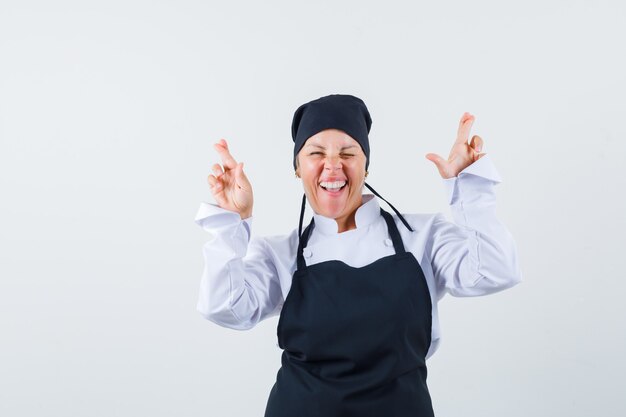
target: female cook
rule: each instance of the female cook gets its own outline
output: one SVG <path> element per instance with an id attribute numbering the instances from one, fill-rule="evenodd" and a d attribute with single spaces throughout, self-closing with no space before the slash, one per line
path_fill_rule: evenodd
<path id="1" fill-rule="evenodd" d="M 364 181 L 368 174 L 370 151 L 368 137 L 372 121 L 364 101 L 351 95 L 333 94 L 305 103 L 296 110 L 292 124 L 295 175 L 302 180 L 304 191 L 299 226 L 288 235 L 261 237 L 251 235 L 253 199 L 252 187 L 243 170 L 243 164 L 232 157 L 225 139 L 214 145 L 223 163 L 213 165 L 208 181 L 217 204 L 202 203 L 195 221 L 213 236 L 203 247 L 205 263 L 197 308 L 205 318 L 225 328 L 250 329 L 262 320 L 280 314 L 277 330 L 278 346 L 283 349 L 280 368 L 266 406 L 265 417 L 425 417 L 434 415 L 427 384 L 426 360 L 436 351 L 440 338 L 437 303 L 446 292 L 454 296 L 481 296 L 506 289 L 522 281 L 514 238 L 496 216 L 494 186 L 502 181 L 490 159 L 481 150 L 484 141 L 476 135 L 467 143 L 474 116 L 464 113 L 448 161 L 435 154 L 426 155 L 437 167 L 447 190 L 454 223 L 447 221 L 443 214 L 401 214 L 389 203 L 396 215 L 382 209 L 376 196 L 386 201 Z M 306 199 L 314 212 L 309 225 L 302 231 Z M 407 181 L 407 191 L 419 196 L 419 190 Z M 395 177 L 401 182 L 404 174 L 400 170 Z M 362 194 L 364 185 L 374 194 Z"/>

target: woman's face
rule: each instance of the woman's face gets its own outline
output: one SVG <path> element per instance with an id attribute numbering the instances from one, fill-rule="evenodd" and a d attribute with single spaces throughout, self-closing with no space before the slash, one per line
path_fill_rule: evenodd
<path id="1" fill-rule="evenodd" d="M 342 130 L 334 129 L 326 129 L 310 137 L 297 155 L 297 172 L 301 178 L 307 199 L 316 213 L 327 217 L 336 219 L 341 226 L 352 220 L 356 210 L 362 203 L 362 190 L 365 179 L 365 171 L 366 157 L 358 142 Z"/>

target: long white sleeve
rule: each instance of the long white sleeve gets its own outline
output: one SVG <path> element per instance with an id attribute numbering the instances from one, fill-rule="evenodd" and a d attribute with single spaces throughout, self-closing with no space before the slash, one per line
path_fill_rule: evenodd
<path id="1" fill-rule="evenodd" d="M 279 313 L 279 303 L 283 301 L 277 272 L 267 249 L 266 242 L 260 238 L 251 238 L 251 229 L 252 217 L 242 220 L 238 213 L 223 209 L 214 204 L 202 203 L 194 221 L 210 234 L 210 239 L 203 245 L 204 267 L 201 282 L 197 308 L 204 318 L 222 326 L 238 330 L 250 329 L 263 319 Z"/>
<path id="2" fill-rule="evenodd" d="M 496 215 L 496 200 L 494 187 L 502 181 L 489 156 L 486 154 L 459 173 L 457 177 L 444 180 L 448 192 L 449 202 L 454 223 L 449 221 L 440 212 L 434 219 L 431 231 L 432 235 L 431 245 L 427 250 L 430 256 L 436 283 L 440 292 L 444 290 L 454 296 L 479 296 L 497 292 L 511 287 L 521 282 L 522 276 L 518 261 L 518 255 L 514 239 L 508 230 Z"/>

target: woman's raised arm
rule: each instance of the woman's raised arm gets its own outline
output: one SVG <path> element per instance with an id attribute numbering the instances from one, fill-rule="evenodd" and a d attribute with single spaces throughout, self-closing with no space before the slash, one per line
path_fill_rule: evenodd
<path id="1" fill-rule="evenodd" d="M 264 238 L 252 238 L 251 231 L 253 198 L 251 185 L 242 169 L 243 163 L 237 163 L 230 153 L 226 141 L 222 140 L 214 145 L 222 160 L 223 167 L 218 164 L 212 165 L 213 175 L 209 175 L 208 181 L 217 204 L 203 202 L 194 221 L 212 236 L 203 246 L 204 266 L 198 299 L 197 308 L 204 318 L 222 326 L 239 330 L 249 329 L 265 318 L 278 313 L 282 297 L 278 274 Z"/>

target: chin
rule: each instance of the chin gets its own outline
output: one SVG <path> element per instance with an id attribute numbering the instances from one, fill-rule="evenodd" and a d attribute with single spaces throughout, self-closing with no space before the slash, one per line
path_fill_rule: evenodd
<path id="1" fill-rule="evenodd" d="M 330 218 L 335 219 L 341 216 L 342 212 L 341 210 L 332 210 L 328 209 L 326 210 L 322 210 L 321 214 L 326 217 Z"/>
<path id="2" fill-rule="evenodd" d="M 340 201 L 335 201 L 337 200 L 327 202 L 318 200 L 319 213 L 327 217 L 334 219 L 343 215 L 346 209 L 347 205 L 347 200 L 343 199 Z"/>

